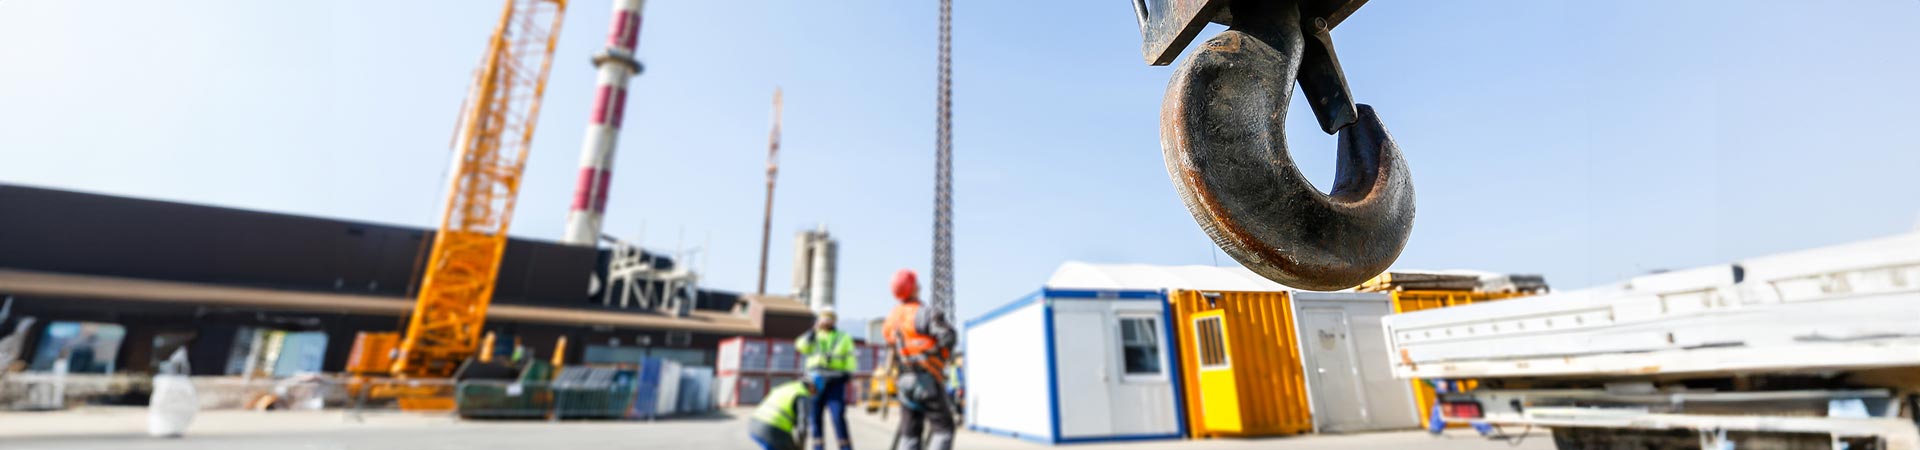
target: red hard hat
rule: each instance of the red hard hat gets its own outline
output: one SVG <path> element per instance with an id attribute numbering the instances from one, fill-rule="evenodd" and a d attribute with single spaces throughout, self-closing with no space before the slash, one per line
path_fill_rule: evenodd
<path id="1" fill-rule="evenodd" d="M 901 269 L 894 274 L 891 283 L 891 288 L 896 300 L 904 301 L 914 297 L 918 290 L 917 275 L 912 269 Z"/>

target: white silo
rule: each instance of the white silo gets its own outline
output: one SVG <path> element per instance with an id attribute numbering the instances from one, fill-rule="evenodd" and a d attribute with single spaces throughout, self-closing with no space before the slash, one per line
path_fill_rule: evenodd
<path id="1" fill-rule="evenodd" d="M 806 303 L 811 309 L 818 311 L 834 307 L 835 281 L 837 274 L 837 243 L 823 225 L 819 229 L 804 231 L 797 234 L 795 242 L 795 257 L 793 281 L 794 287 L 794 297 Z"/>

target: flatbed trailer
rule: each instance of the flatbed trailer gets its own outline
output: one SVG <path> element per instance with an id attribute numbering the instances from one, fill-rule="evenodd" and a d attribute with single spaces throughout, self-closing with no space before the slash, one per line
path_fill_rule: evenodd
<path id="1" fill-rule="evenodd" d="M 1479 379 L 1480 389 L 1442 395 L 1440 410 L 1450 420 L 1551 428 L 1560 448 L 1803 448 L 1920 450 L 1916 421 L 1920 414 L 1920 232 L 1891 237 L 1634 278 L 1616 286 L 1395 315 L 1384 320 L 1395 376 L 1434 380 Z"/>

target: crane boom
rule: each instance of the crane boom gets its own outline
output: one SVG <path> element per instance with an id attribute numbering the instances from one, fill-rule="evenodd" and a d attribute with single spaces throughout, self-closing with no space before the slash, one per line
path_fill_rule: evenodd
<path id="1" fill-rule="evenodd" d="M 390 370 L 394 375 L 417 377 L 447 377 L 477 349 L 508 235 L 508 230 L 567 0 L 508 0 L 471 86 L 458 126 L 445 209 L 432 248 L 412 315 Z"/>

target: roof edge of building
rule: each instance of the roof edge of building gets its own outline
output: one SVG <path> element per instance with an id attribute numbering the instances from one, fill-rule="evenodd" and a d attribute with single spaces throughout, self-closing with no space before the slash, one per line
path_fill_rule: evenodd
<path id="1" fill-rule="evenodd" d="M 402 316 L 413 310 L 413 302 L 405 297 L 299 291 L 267 288 L 224 286 L 214 284 L 12 269 L 0 269 L 0 294 L 82 299 L 104 299 L 170 303 L 209 304 L 298 311 Z M 749 335 L 763 334 L 759 321 L 727 314 L 698 312 L 687 317 L 676 317 L 640 312 L 617 312 L 518 305 L 495 304 L 490 306 L 489 319 L 510 322 L 599 325 Z"/>

